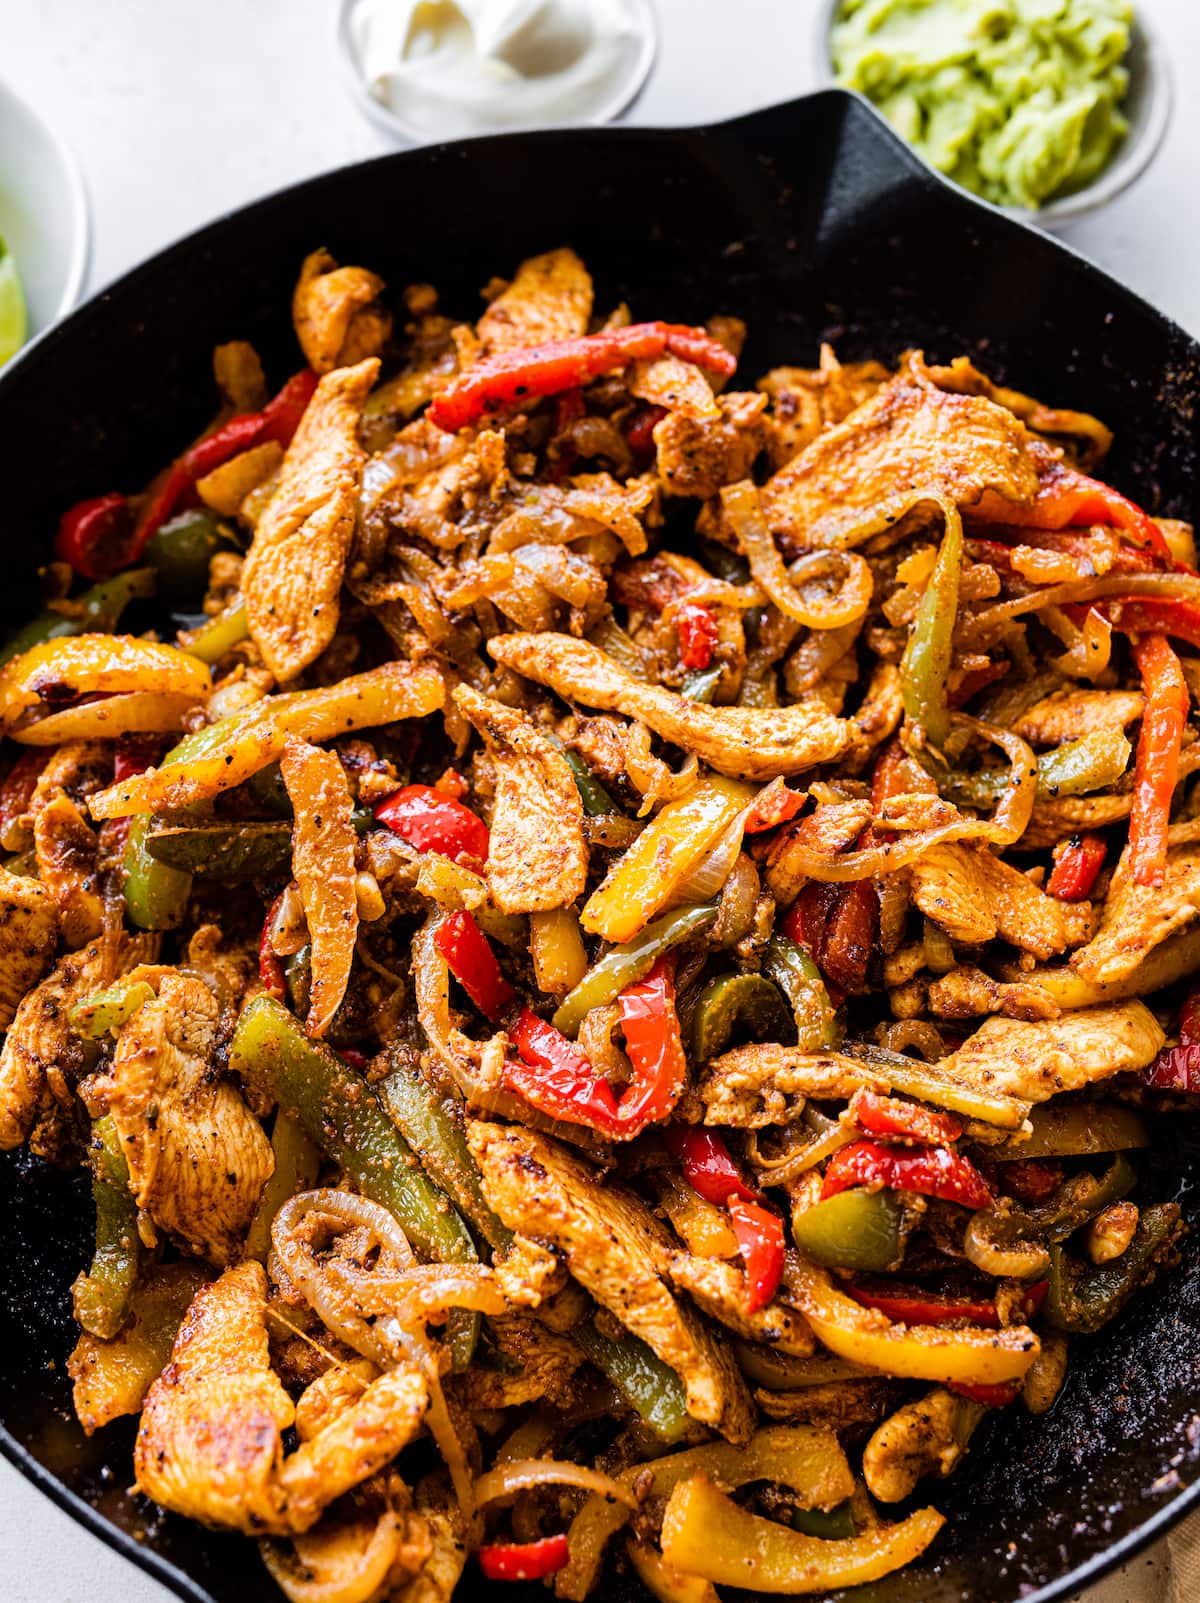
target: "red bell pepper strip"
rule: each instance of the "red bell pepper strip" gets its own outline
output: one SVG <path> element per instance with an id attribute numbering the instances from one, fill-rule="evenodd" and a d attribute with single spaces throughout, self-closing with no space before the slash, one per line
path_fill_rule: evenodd
<path id="1" fill-rule="evenodd" d="M 1046 886 L 1048 894 L 1060 900 L 1072 902 L 1086 899 L 1090 894 L 1106 858 L 1107 844 L 1102 836 L 1092 833 L 1072 836 L 1062 849 L 1056 849 L 1054 866 Z"/>
<path id="2" fill-rule="evenodd" d="M 964 1130 L 960 1120 L 922 1105 L 879 1094 L 861 1087 L 853 1096 L 849 1105 L 850 1114 L 861 1129 L 872 1135 L 893 1138 L 899 1137 L 925 1145 L 939 1145 L 958 1141 Z"/>
<path id="3" fill-rule="evenodd" d="M 1200 649 L 1200 604 L 1186 598 L 1164 597 L 1118 597 L 1100 605 L 1099 609 L 1113 627 L 1127 633 L 1159 633 L 1180 639 Z"/>
<path id="4" fill-rule="evenodd" d="M 675 1007 L 672 957 L 660 957 L 644 980 L 626 988 L 618 999 L 627 1050 L 635 1075 L 618 1100 L 610 1085 L 596 1071 L 581 1049 L 525 1007 L 509 1033 L 522 1061 L 505 1064 L 504 1082 L 533 1105 L 555 1117 L 587 1125 L 615 1139 L 627 1140 L 669 1115 L 686 1081 L 686 1064 Z"/>
<path id="5" fill-rule="evenodd" d="M 618 998 L 626 1051 L 634 1070 L 634 1080 L 620 1100 L 619 1118 L 627 1131 L 639 1130 L 668 1116 L 686 1084 L 687 1066 L 676 1008 L 674 983 L 675 957 L 670 953 L 660 956 L 644 979 L 626 988 Z"/>
<path id="6" fill-rule="evenodd" d="M 132 528 L 132 514 L 128 498 L 116 492 L 78 502 L 63 515 L 56 534 L 54 545 L 56 559 L 69 564 L 75 572 L 90 580 L 97 581 L 108 577 L 128 561 L 124 554 L 128 547 Z"/>
<path id="7" fill-rule="evenodd" d="M 736 368 L 736 358 L 701 328 L 655 322 L 604 330 L 576 338 L 511 350 L 480 361 L 455 377 L 430 403 L 427 416 L 440 429 L 451 433 L 476 421 L 485 411 L 514 403 L 520 404 L 582 386 L 637 359 L 658 357 L 666 352 L 727 378 Z"/>
<path id="8" fill-rule="evenodd" d="M 492 1023 L 497 1023 L 516 1003 L 516 992 L 503 974 L 490 944 L 469 911 L 453 911 L 445 917 L 435 932 L 434 945 L 472 1001 Z"/>
<path id="9" fill-rule="evenodd" d="M 866 971 L 877 939 L 879 924 L 879 900 L 873 882 L 865 880 L 842 886 L 813 882 L 804 887 L 783 923 L 781 933 L 807 948 L 819 968 L 841 994 L 859 994 L 866 989 Z M 841 1003 L 830 994 L 835 1006 Z"/>
<path id="10" fill-rule="evenodd" d="M 653 432 L 659 421 L 667 415 L 666 409 L 659 405 L 648 404 L 634 414 L 625 429 L 626 440 L 634 459 L 634 466 L 640 469 L 646 467 L 654 456 L 655 446 Z"/>
<path id="11" fill-rule="evenodd" d="M 1040 476 L 1039 490 L 1029 508 L 1005 507 L 1003 522 L 1016 526 L 1054 531 L 1073 526 L 1103 524 L 1119 528 L 1132 537 L 1136 543 L 1151 550 L 1169 567 L 1175 567 L 1163 533 L 1147 514 L 1113 488 L 1078 471 L 1056 459 L 1048 462 Z"/>
<path id="12" fill-rule="evenodd" d="M 47 764 L 51 754 L 49 750 L 25 748 L 19 753 L 0 786 L 0 837 L 20 818 L 27 813 L 41 773 Z"/>
<path id="13" fill-rule="evenodd" d="M 1173 1047 L 1164 1048 L 1155 1059 L 1143 1072 L 1143 1080 L 1151 1089 L 1200 1093 L 1200 1043 L 1182 1043 Z"/>
<path id="14" fill-rule="evenodd" d="M 278 1001 L 287 1005 L 287 988 L 283 963 L 271 946 L 270 935 L 283 898 L 282 892 L 269 907 L 260 936 L 258 955 L 259 977 L 263 989 Z"/>
<path id="15" fill-rule="evenodd" d="M 710 607 L 703 604 L 684 602 L 676 615 L 681 665 L 689 671 L 702 671 L 710 666 L 719 638 L 719 630 L 716 618 Z"/>
<path id="16" fill-rule="evenodd" d="M 1133 651 L 1143 682 L 1145 702 L 1135 762 L 1134 790 L 1129 825 L 1129 864 L 1134 883 L 1151 888 L 1164 883 L 1170 810 L 1177 779 L 1181 744 L 1189 706 L 1188 690 L 1178 658 L 1163 635 L 1145 635 L 1133 642 Z"/>
<path id="17" fill-rule="evenodd" d="M 522 1009 L 508 1036 L 521 1057 L 505 1061 L 502 1083 L 536 1108 L 556 1118 L 612 1133 L 619 1125 L 619 1108 L 612 1088 L 595 1070 L 583 1050 L 526 1007 Z"/>
<path id="18" fill-rule="evenodd" d="M 801 810 L 807 798 L 805 793 L 792 790 L 780 784 L 771 786 L 752 806 L 745 819 L 744 834 L 751 835 L 762 833 L 791 820 Z"/>
<path id="19" fill-rule="evenodd" d="M 730 1218 L 737 1244 L 745 1265 L 747 1312 L 754 1314 L 772 1301 L 780 1284 L 784 1266 L 784 1240 L 782 1219 L 776 1212 L 732 1195 L 728 1200 Z"/>
<path id="20" fill-rule="evenodd" d="M 160 736 L 122 736 L 116 743 L 114 754 L 113 783 L 117 783 L 141 773 L 157 762 L 163 754 L 165 743 Z"/>
<path id="21" fill-rule="evenodd" d="M 878 1310 L 896 1323 L 937 1325 L 960 1321 L 987 1328 L 999 1328 L 1001 1323 L 996 1301 L 940 1296 L 922 1289 L 902 1286 L 880 1290 L 853 1284 L 846 1289 L 863 1306 Z M 1042 1281 L 1027 1287 L 1021 1303 L 1026 1317 L 1035 1315 L 1048 1292 L 1048 1281 Z"/>
<path id="22" fill-rule="evenodd" d="M 320 376 L 310 368 L 304 368 L 290 378 L 258 415 L 261 421 L 261 436 L 257 444 L 272 441 L 287 449 L 317 388 Z"/>
<path id="23" fill-rule="evenodd" d="M 1064 1172 L 1062 1164 L 1049 1159 L 1023 1159 L 999 1165 L 999 1190 L 1023 1202 L 1036 1204 L 1047 1200 L 1062 1182 Z"/>
<path id="24" fill-rule="evenodd" d="M 488 829 L 475 813 L 461 803 L 430 786 L 417 784 L 406 786 L 387 797 L 375 807 L 375 817 L 395 833 L 421 851 L 432 851 L 458 862 L 468 859 L 482 862 L 487 860 L 490 838 Z"/>
<path id="25" fill-rule="evenodd" d="M 512 1582 L 541 1580 L 565 1568 L 569 1558 L 568 1538 L 564 1533 L 527 1543 L 494 1543 L 479 1548 L 478 1560 L 485 1577 L 492 1581 Z"/>
<path id="26" fill-rule="evenodd" d="M 963 1155 L 941 1146 L 915 1150 L 899 1148 L 864 1139 L 850 1144 L 834 1154 L 825 1171 L 821 1195 L 823 1200 L 856 1186 L 905 1190 L 978 1209 L 988 1206 L 992 1200 L 992 1192 L 976 1167 Z"/>
<path id="27" fill-rule="evenodd" d="M 993 1384 L 972 1384 L 947 1382 L 947 1389 L 953 1393 L 966 1399 L 994 1408 L 1004 1407 L 1013 1402 L 1020 1394 L 1022 1387 L 1020 1382 Z"/>
<path id="28" fill-rule="evenodd" d="M 1189 1045 L 1200 1044 L 1200 990 L 1188 997 L 1181 1010 L 1178 1034 L 1180 1045 Z"/>
<path id="29" fill-rule="evenodd" d="M 717 1206 L 724 1206 L 732 1197 L 748 1203 L 760 1201 L 760 1195 L 745 1182 L 723 1139 L 713 1131 L 701 1126 L 676 1123 L 668 1126 L 664 1133 L 664 1139 L 669 1151 L 681 1162 L 687 1182 L 701 1197 Z"/>

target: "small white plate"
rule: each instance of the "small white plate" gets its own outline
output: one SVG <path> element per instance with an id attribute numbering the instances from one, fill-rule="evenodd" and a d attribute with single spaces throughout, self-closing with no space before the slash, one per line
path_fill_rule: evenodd
<path id="1" fill-rule="evenodd" d="M 79 299 L 87 265 L 89 246 L 89 215 L 85 189 L 74 155 L 58 135 L 4 82 L 0 80 L 0 233 L 15 259 L 25 293 L 30 339 L 70 312 Z"/>

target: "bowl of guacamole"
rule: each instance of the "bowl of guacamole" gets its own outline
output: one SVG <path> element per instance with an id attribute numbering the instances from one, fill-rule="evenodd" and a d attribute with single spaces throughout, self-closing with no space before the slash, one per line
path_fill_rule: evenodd
<path id="1" fill-rule="evenodd" d="M 1112 198 L 1142 173 L 1158 148 L 1170 116 L 1171 86 L 1164 54 L 1130 0 L 836 0 L 824 10 L 819 59 L 824 77 L 863 94 L 932 168 L 990 203 L 1051 223 L 1079 216 Z"/>

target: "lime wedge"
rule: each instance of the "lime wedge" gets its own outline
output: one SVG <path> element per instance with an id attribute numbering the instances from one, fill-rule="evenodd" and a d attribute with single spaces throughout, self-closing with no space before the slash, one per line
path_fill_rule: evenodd
<path id="1" fill-rule="evenodd" d="M 0 365 L 4 364 L 21 346 L 26 339 L 27 327 L 24 298 L 14 259 L 0 237 Z"/>

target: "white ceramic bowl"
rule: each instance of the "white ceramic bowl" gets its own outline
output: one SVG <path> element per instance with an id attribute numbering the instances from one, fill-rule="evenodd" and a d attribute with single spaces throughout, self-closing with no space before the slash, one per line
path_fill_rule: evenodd
<path id="1" fill-rule="evenodd" d="M 5 83 L 0 80 L 0 232 L 16 260 L 26 298 L 30 339 L 70 312 L 79 298 L 86 270 L 89 247 L 89 216 L 83 181 L 73 154 L 57 134 Z"/>
<path id="2" fill-rule="evenodd" d="M 1159 150 L 1170 121 L 1173 101 L 1172 77 L 1167 50 L 1147 17 L 1135 11 L 1128 57 L 1129 85 L 1123 108 L 1130 124 L 1128 133 L 1111 162 L 1091 184 L 1033 211 L 1013 206 L 1000 209 L 1049 229 L 1096 211 L 1115 198 L 1141 176 Z M 835 83 L 829 45 L 831 29 L 842 0 L 823 0 L 817 9 L 817 26 L 814 38 L 814 63 L 819 82 L 824 85 Z"/>
<path id="3" fill-rule="evenodd" d="M 344 87 L 363 115 L 399 144 L 422 144 L 431 142 L 427 132 L 409 124 L 389 106 L 372 95 L 364 77 L 354 39 L 351 19 L 358 0 L 332 0 L 332 19 L 334 42 Z M 641 48 L 630 71 L 607 101 L 585 119 L 586 125 L 600 125 L 611 121 L 630 106 L 644 87 L 657 52 L 658 26 L 651 0 L 631 0 L 631 7 L 637 18 L 641 34 Z M 525 126 L 505 124 L 492 130 L 479 129 L 480 133 L 528 131 Z M 447 138 L 462 137 L 448 133 Z"/>

